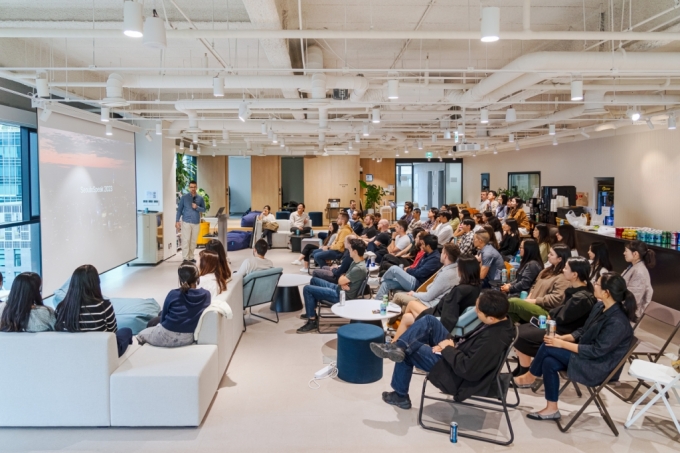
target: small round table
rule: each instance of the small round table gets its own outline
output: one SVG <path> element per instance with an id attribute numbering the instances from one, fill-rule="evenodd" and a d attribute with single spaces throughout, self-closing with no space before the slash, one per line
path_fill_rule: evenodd
<path id="1" fill-rule="evenodd" d="M 279 313 L 292 312 L 301 310 L 303 306 L 298 287 L 309 284 L 311 279 L 311 275 L 297 274 L 282 274 L 278 282 L 277 288 L 274 301 L 270 304 L 270 309 Z"/>
<path id="2" fill-rule="evenodd" d="M 336 315 L 353 321 L 364 322 L 374 322 L 395 317 L 401 315 L 401 307 L 391 302 L 389 303 L 387 314 L 373 313 L 373 310 L 380 310 L 381 301 L 373 299 L 358 299 L 354 300 L 347 300 L 344 306 L 341 306 L 337 303 L 332 305 L 331 310 Z"/>

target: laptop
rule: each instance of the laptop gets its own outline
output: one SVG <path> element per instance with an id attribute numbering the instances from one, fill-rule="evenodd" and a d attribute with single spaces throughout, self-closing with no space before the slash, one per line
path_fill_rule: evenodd
<path id="1" fill-rule="evenodd" d="M 220 207 L 216 214 L 216 217 L 218 217 L 224 213 L 225 209 L 225 207 Z"/>

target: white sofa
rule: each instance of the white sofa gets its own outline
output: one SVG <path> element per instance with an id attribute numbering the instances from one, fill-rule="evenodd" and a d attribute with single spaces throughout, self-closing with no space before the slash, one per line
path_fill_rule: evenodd
<path id="1" fill-rule="evenodd" d="M 214 312 L 206 313 L 196 345 L 173 349 L 133 345 L 118 359 L 115 335 L 103 332 L 83 333 L 48 332 L 40 333 L 0 333 L 0 426 L 26 427 L 119 426 L 197 426 L 201 423 L 236 347 L 243 329 L 243 288 L 241 277 L 237 276 L 228 286 L 228 291 L 219 296 L 229 304 L 233 313 L 232 320 Z"/>
<path id="2" fill-rule="evenodd" d="M 285 220 L 279 219 L 275 221 L 279 224 L 279 229 L 272 236 L 272 248 L 287 248 L 289 240 L 290 235 L 292 234 L 290 230 L 291 226 L 290 220 Z M 262 221 L 256 221 L 253 239 L 254 237 L 253 243 L 261 237 L 262 233 Z"/>

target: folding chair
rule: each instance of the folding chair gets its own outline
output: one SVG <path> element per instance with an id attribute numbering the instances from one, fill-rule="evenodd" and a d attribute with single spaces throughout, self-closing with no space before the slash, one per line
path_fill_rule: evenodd
<path id="1" fill-rule="evenodd" d="M 628 428 L 633 424 L 643 415 L 660 399 L 662 399 L 673 421 L 678 432 L 680 433 L 680 425 L 666 396 L 669 391 L 673 392 L 676 402 L 680 403 L 680 397 L 677 392 L 680 388 L 680 373 L 678 373 L 671 367 L 638 359 L 633 361 L 628 372 L 631 376 L 644 381 L 652 381 L 653 385 L 632 405 L 624 428 Z M 657 394 L 634 417 L 633 415 L 637 407 L 656 390 Z"/>
<path id="2" fill-rule="evenodd" d="M 334 314 L 331 309 L 334 303 L 328 301 L 322 300 L 317 303 L 317 333 L 330 333 L 334 331 L 332 330 L 321 332 L 321 323 L 322 319 L 329 320 L 329 319 L 342 320 L 346 319 Z M 367 272 L 367 277 L 363 280 L 358 293 L 358 298 L 364 298 L 364 293 L 369 277 Z M 347 322 L 343 322 L 339 323 L 335 323 L 329 322 L 329 324 L 344 324 Z"/>
<path id="3" fill-rule="evenodd" d="M 426 387 L 428 382 L 429 376 L 424 379 L 423 387 L 421 395 L 421 402 L 418 417 L 418 423 L 424 429 L 448 434 L 449 430 L 426 425 L 423 421 L 422 417 L 424 406 L 424 401 L 426 398 L 455 405 L 459 405 L 498 412 L 502 412 L 508 427 L 509 433 L 509 439 L 505 441 L 483 436 L 479 436 L 463 432 L 459 429 L 458 436 L 468 438 L 504 446 L 510 445 L 514 440 L 514 435 L 508 410 L 508 408 L 516 408 L 520 404 L 519 395 L 515 387 L 515 393 L 517 400 L 515 404 L 508 404 L 506 399 L 510 384 L 513 378 L 511 373 L 502 373 L 503 366 L 507 363 L 507 359 L 518 336 L 518 329 L 516 329 L 515 338 L 500 359 L 497 367 L 495 371 L 496 379 L 483 394 L 478 394 L 469 398 L 469 400 L 477 401 L 485 404 L 477 404 L 465 402 L 458 402 L 454 400 L 426 395 Z"/>
<path id="4" fill-rule="evenodd" d="M 276 320 L 272 319 L 252 313 L 252 307 L 258 305 L 271 303 L 274 299 L 279 279 L 283 272 L 283 268 L 274 268 L 253 272 L 247 275 L 243 279 L 243 308 L 244 326 L 243 331 L 246 332 L 245 314 L 245 310 L 248 309 L 250 315 L 272 322 L 279 323 L 278 312 L 275 312 Z"/>
<path id="5" fill-rule="evenodd" d="M 649 317 L 667 325 L 675 327 L 661 348 L 659 348 L 648 342 L 642 341 L 635 350 L 631 356 L 631 360 L 640 358 L 645 355 L 650 362 L 655 363 L 660 359 L 680 328 L 680 311 L 671 308 L 652 301 L 648 305 L 643 314 L 635 326 L 635 330 L 645 317 Z M 641 386 L 650 387 L 644 380 L 639 380 L 628 397 L 623 395 L 608 384 L 607 389 L 626 403 L 632 401 Z"/>
<path id="6" fill-rule="evenodd" d="M 600 396 L 600 392 L 605 388 L 610 381 L 621 369 L 625 364 L 639 343 L 639 341 L 634 335 L 629 348 L 624 356 L 616 366 L 604 380 L 601 384 L 595 387 L 586 386 L 590 396 L 584 404 L 571 419 L 566 425 L 562 425 L 561 420 L 555 420 L 561 432 L 567 432 L 575 422 L 590 404 L 594 401 L 598 409 L 603 418 L 614 434 L 617 438 L 619 434 L 609 414 L 603 401 Z M 560 395 L 572 381 L 568 379 L 560 390 Z"/>

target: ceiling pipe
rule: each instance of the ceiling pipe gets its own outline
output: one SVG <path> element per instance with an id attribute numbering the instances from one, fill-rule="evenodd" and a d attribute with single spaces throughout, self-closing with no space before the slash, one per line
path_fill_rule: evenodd
<path id="1" fill-rule="evenodd" d="M 583 104 L 575 107 L 568 109 L 540 118 L 514 124 L 505 128 L 489 130 L 489 136 L 502 136 L 519 131 L 530 129 L 548 124 L 566 120 L 577 117 L 583 114 L 585 107 Z"/>

